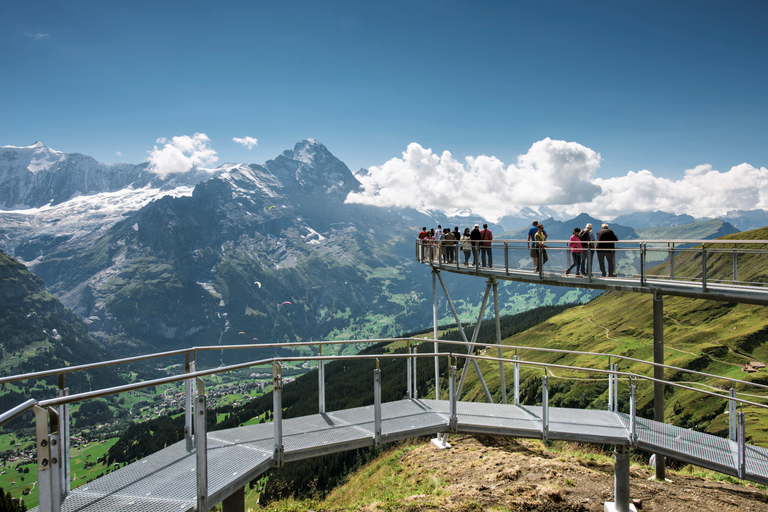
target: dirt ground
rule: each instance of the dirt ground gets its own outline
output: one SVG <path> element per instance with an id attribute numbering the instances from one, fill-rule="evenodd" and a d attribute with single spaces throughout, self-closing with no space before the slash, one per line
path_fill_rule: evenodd
<path id="1" fill-rule="evenodd" d="M 436 510 L 464 510 L 579 511 L 603 511 L 605 502 L 614 500 L 613 461 L 583 459 L 548 450 L 538 441 L 517 440 L 499 437 L 465 437 L 450 438 L 450 451 L 440 450 L 429 444 L 407 453 L 401 461 L 404 476 L 433 472 L 449 482 L 443 486 L 445 500 L 436 507 L 433 500 L 412 496 L 406 508 L 415 511 Z M 667 473 L 668 484 L 648 479 L 653 475 L 652 470 L 632 464 L 630 498 L 638 511 L 768 511 L 768 491 L 756 487 L 708 480 L 692 475 Z"/>

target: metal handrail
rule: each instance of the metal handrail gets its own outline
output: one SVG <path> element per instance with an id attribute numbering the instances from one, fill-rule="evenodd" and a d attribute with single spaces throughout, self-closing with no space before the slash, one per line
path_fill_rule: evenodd
<path id="1" fill-rule="evenodd" d="M 404 338 L 361 340 L 325 341 L 286 343 L 226 345 L 205 346 L 120 359 L 25 374 L 0 378 L 0 383 L 29 379 L 35 379 L 59 374 L 133 362 L 197 351 L 235 349 L 290 348 L 301 346 L 323 346 L 337 344 L 373 344 L 385 342 L 424 342 L 477 347 L 499 347 L 506 349 L 522 350 L 613 358 L 700 376 L 759 388 L 768 389 L 768 385 L 726 377 L 639 359 L 617 354 L 570 350 L 502 344 L 475 343 L 462 341 L 440 340 L 431 338 L 411 337 Z M 267 359 L 256 362 L 248 362 L 201 372 L 187 373 L 177 376 L 167 377 L 146 382 L 170 383 L 196 376 L 208 375 L 229 369 L 244 368 L 261 364 L 265 361 L 279 360 L 283 361 L 294 360 L 319 360 L 328 361 L 348 358 L 351 356 L 330 356 L 308 359 L 313 356 L 304 356 L 296 358 L 277 358 Z M 158 384 L 149 384 L 141 387 L 150 387 Z"/>
<path id="2" fill-rule="evenodd" d="M 372 360 L 379 358 L 401 358 L 406 359 L 410 357 L 432 357 L 446 354 L 437 353 L 409 354 L 376 354 L 337 356 L 312 356 L 290 357 L 276 357 L 209 369 L 186 373 L 180 375 L 161 378 L 76 394 L 43 400 L 36 403 L 41 407 L 54 407 L 60 405 L 73 403 L 139 389 L 186 380 L 258 366 L 283 362 L 304 361 Z"/>
<path id="3" fill-rule="evenodd" d="M 301 342 L 287 343 L 246 344 L 230 345 L 195 346 L 189 348 L 157 353 L 85 364 L 10 376 L 0 377 L 0 384 L 24 380 L 39 379 L 47 377 L 112 366 L 176 355 L 193 353 L 197 351 L 240 349 L 286 348 L 293 348 L 301 346 L 315 346 L 320 345 L 377 343 L 397 341 L 406 341 L 410 338 L 396 338 L 392 339 L 354 340 Z"/>
<path id="4" fill-rule="evenodd" d="M 614 358 L 633 362 L 687 373 L 727 381 L 738 384 L 742 384 L 761 388 L 768 389 L 768 385 L 721 376 L 706 373 L 697 371 L 634 358 L 617 354 L 557 349 L 500 344 L 502 348 L 520 350 L 527 350 L 545 352 L 603 357 Z M 475 347 L 498 347 L 498 344 L 478 343 L 468 343 L 455 341 L 439 340 L 432 340 L 425 338 L 417 338 L 432 342 L 436 341 L 442 344 L 473 345 Z"/>
<path id="5" fill-rule="evenodd" d="M 715 397 L 738 401 L 743 403 L 768 409 L 768 405 L 761 404 L 742 399 L 722 395 L 717 393 L 694 388 L 672 381 L 657 379 L 639 374 L 595 368 L 582 367 L 496 357 L 448 352 L 426 352 L 423 353 L 347 355 L 348 356 L 319 356 L 277 357 L 187 373 L 177 376 L 168 377 L 124 385 L 39 401 L 37 405 L 42 408 L 59 406 L 144 388 L 232 371 L 256 366 L 286 362 L 309 361 L 367 360 L 386 359 L 398 359 L 444 357 L 459 357 L 467 359 L 484 360 L 495 362 L 504 362 L 546 368 L 555 368 L 576 371 L 581 371 L 611 375 L 622 375 L 690 390 Z M 721 377 L 709 375 L 714 378 Z M 743 381 L 735 381 L 751 384 Z"/>
<path id="6" fill-rule="evenodd" d="M 0 427 L 27 411 L 32 409 L 32 408 L 38 401 L 34 399 L 30 399 L 25 402 L 1 414 L 0 415 Z"/>
<path id="7" fill-rule="evenodd" d="M 677 382 L 664 380 L 633 373 L 609 370 L 544 363 L 521 360 L 513 360 L 488 356 L 479 356 L 467 354 L 456 354 L 457 356 L 472 359 L 481 359 L 496 362 L 507 362 L 517 364 L 540 367 L 545 369 L 554 368 L 597 373 L 620 376 L 633 377 L 639 379 L 685 389 L 714 397 L 737 401 L 743 404 L 751 405 L 766 409 L 768 409 L 768 405 L 754 402 L 713 392 L 690 387 Z"/>

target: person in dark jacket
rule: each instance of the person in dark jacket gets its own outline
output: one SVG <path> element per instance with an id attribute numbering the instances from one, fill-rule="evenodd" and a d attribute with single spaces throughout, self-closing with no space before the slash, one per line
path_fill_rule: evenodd
<path id="1" fill-rule="evenodd" d="M 472 241 L 473 266 L 477 266 L 478 262 L 479 242 L 482 238 L 478 224 L 475 224 L 470 234 L 470 238 Z"/>
<path id="2" fill-rule="evenodd" d="M 597 254 L 599 267 L 604 278 L 606 275 L 605 259 L 607 259 L 608 273 L 608 277 L 616 277 L 615 270 L 615 243 L 618 239 L 614 232 L 610 229 L 608 224 L 603 224 L 602 229 L 597 232 L 596 236 Z"/>
<path id="3" fill-rule="evenodd" d="M 488 229 L 487 223 L 483 223 L 483 230 L 480 231 L 482 241 L 480 251 L 481 249 L 481 256 L 482 266 L 485 267 L 487 260 L 488 267 L 492 267 L 493 260 L 492 255 L 492 244 L 493 236 L 491 230 Z"/>

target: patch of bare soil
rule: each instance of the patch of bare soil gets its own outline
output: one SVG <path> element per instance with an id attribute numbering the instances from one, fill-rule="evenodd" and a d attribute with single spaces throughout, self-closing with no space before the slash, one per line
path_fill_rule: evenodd
<path id="1" fill-rule="evenodd" d="M 499 510 L 555 512 L 566 511 L 603 511 L 605 502 L 614 500 L 613 464 L 582 459 L 549 451 L 538 441 L 519 440 L 500 437 L 465 437 L 450 438 L 451 450 L 440 450 L 429 444 L 406 453 L 401 461 L 404 478 L 419 474 L 431 473 L 444 479 L 443 493 L 436 501 L 434 496 L 413 496 L 404 503 L 404 510 L 417 511 L 440 510 Z M 741 486 L 730 483 L 710 481 L 691 475 L 666 475 L 671 483 L 651 481 L 652 471 L 632 464 L 630 497 L 637 509 L 645 512 L 666 511 L 768 511 L 768 493 L 753 486 Z"/>

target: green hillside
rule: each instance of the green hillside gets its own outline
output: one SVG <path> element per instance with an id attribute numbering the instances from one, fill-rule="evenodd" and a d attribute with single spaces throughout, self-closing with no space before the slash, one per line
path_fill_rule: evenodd
<path id="1" fill-rule="evenodd" d="M 46 291 L 42 280 L 13 258 L 0 251 L 0 331 L 2 335 L 0 359 L 0 375 L 4 376 L 92 362 L 111 358 L 109 354 L 89 336 L 84 322 L 61 304 L 55 297 Z M 56 385 L 56 377 L 50 377 L 45 382 L 29 381 L 3 385 L 0 389 L 0 410 L 4 411 L 32 397 L 39 399 L 55 396 L 50 387 Z M 90 389 L 92 380 L 106 387 L 123 381 L 112 372 L 104 368 L 70 375 L 65 383 L 73 393 Z"/>
<path id="2" fill-rule="evenodd" d="M 744 373 L 741 366 L 750 361 L 768 362 L 768 317 L 765 306 L 738 304 L 664 296 L 664 328 L 665 364 L 758 383 L 768 383 L 768 372 L 764 369 L 754 373 Z M 502 340 L 506 344 L 567 350 L 611 353 L 649 361 L 653 361 L 653 334 L 652 299 L 650 295 L 610 292 L 585 305 L 570 309 L 526 331 Z M 665 400 L 666 420 L 681 426 L 723 435 L 728 430 L 727 401 L 676 388 L 667 387 Z M 602 379 L 591 380 L 588 375 L 566 374 L 554 370 L 549 404 L 556 406 L 605 408 L 607 403 L 607 381 Z M 520 351 L 521 359 L 607 369 L 607 360 L 587 356 L 554 354 Z M 768 446 L 768 417 L 762 409 L 746 407 L 748 441 Z M 739 280 L 766 282 L 765 256 L 756 254 L 739 257 Z M 702 389 L 726 390 L 731 385 L 723 381 L 709 381 L 678 372 L 667 371 L 665 378 L 672 380 L 685 380 Z M 523 372 L 522 394 L 530 400 L 540 399 L 541 369 Z M 644 417 L 652 417 L 652 383 L 642 383 L 638 388 L 638 410 Z M 708 267 L 709 277 L 729 279 L 733 269 L 729 258 L 712 258 Z M 691 275 L 700 275 L 701 263 L 694 253 L 678 255 L 675 266 Z M 474 373 L 470 372 L 465 390 L 465 399 L 484 400 L 484 394 Z M 722 239 L 768 240 L 768 227 L 728 236 Z M 651 376 L 653 371 L 647 364 L 622 362 L 619 369 Z M 628 409 L 628 384 L 620 382 L 619 405 L 622 410 Z M 748 395 L 739 396 L 761 402 L 766 401 L 751 387 Z M 498 397 L 499 378 L 485 379 Z M 487 375 L 498 375 L 497 367 L 486 364 Z M 508 394 L 512 389 L 512 381 L 507 378 Z M 511 350 L 505 357 L 513 357 Z"/>

